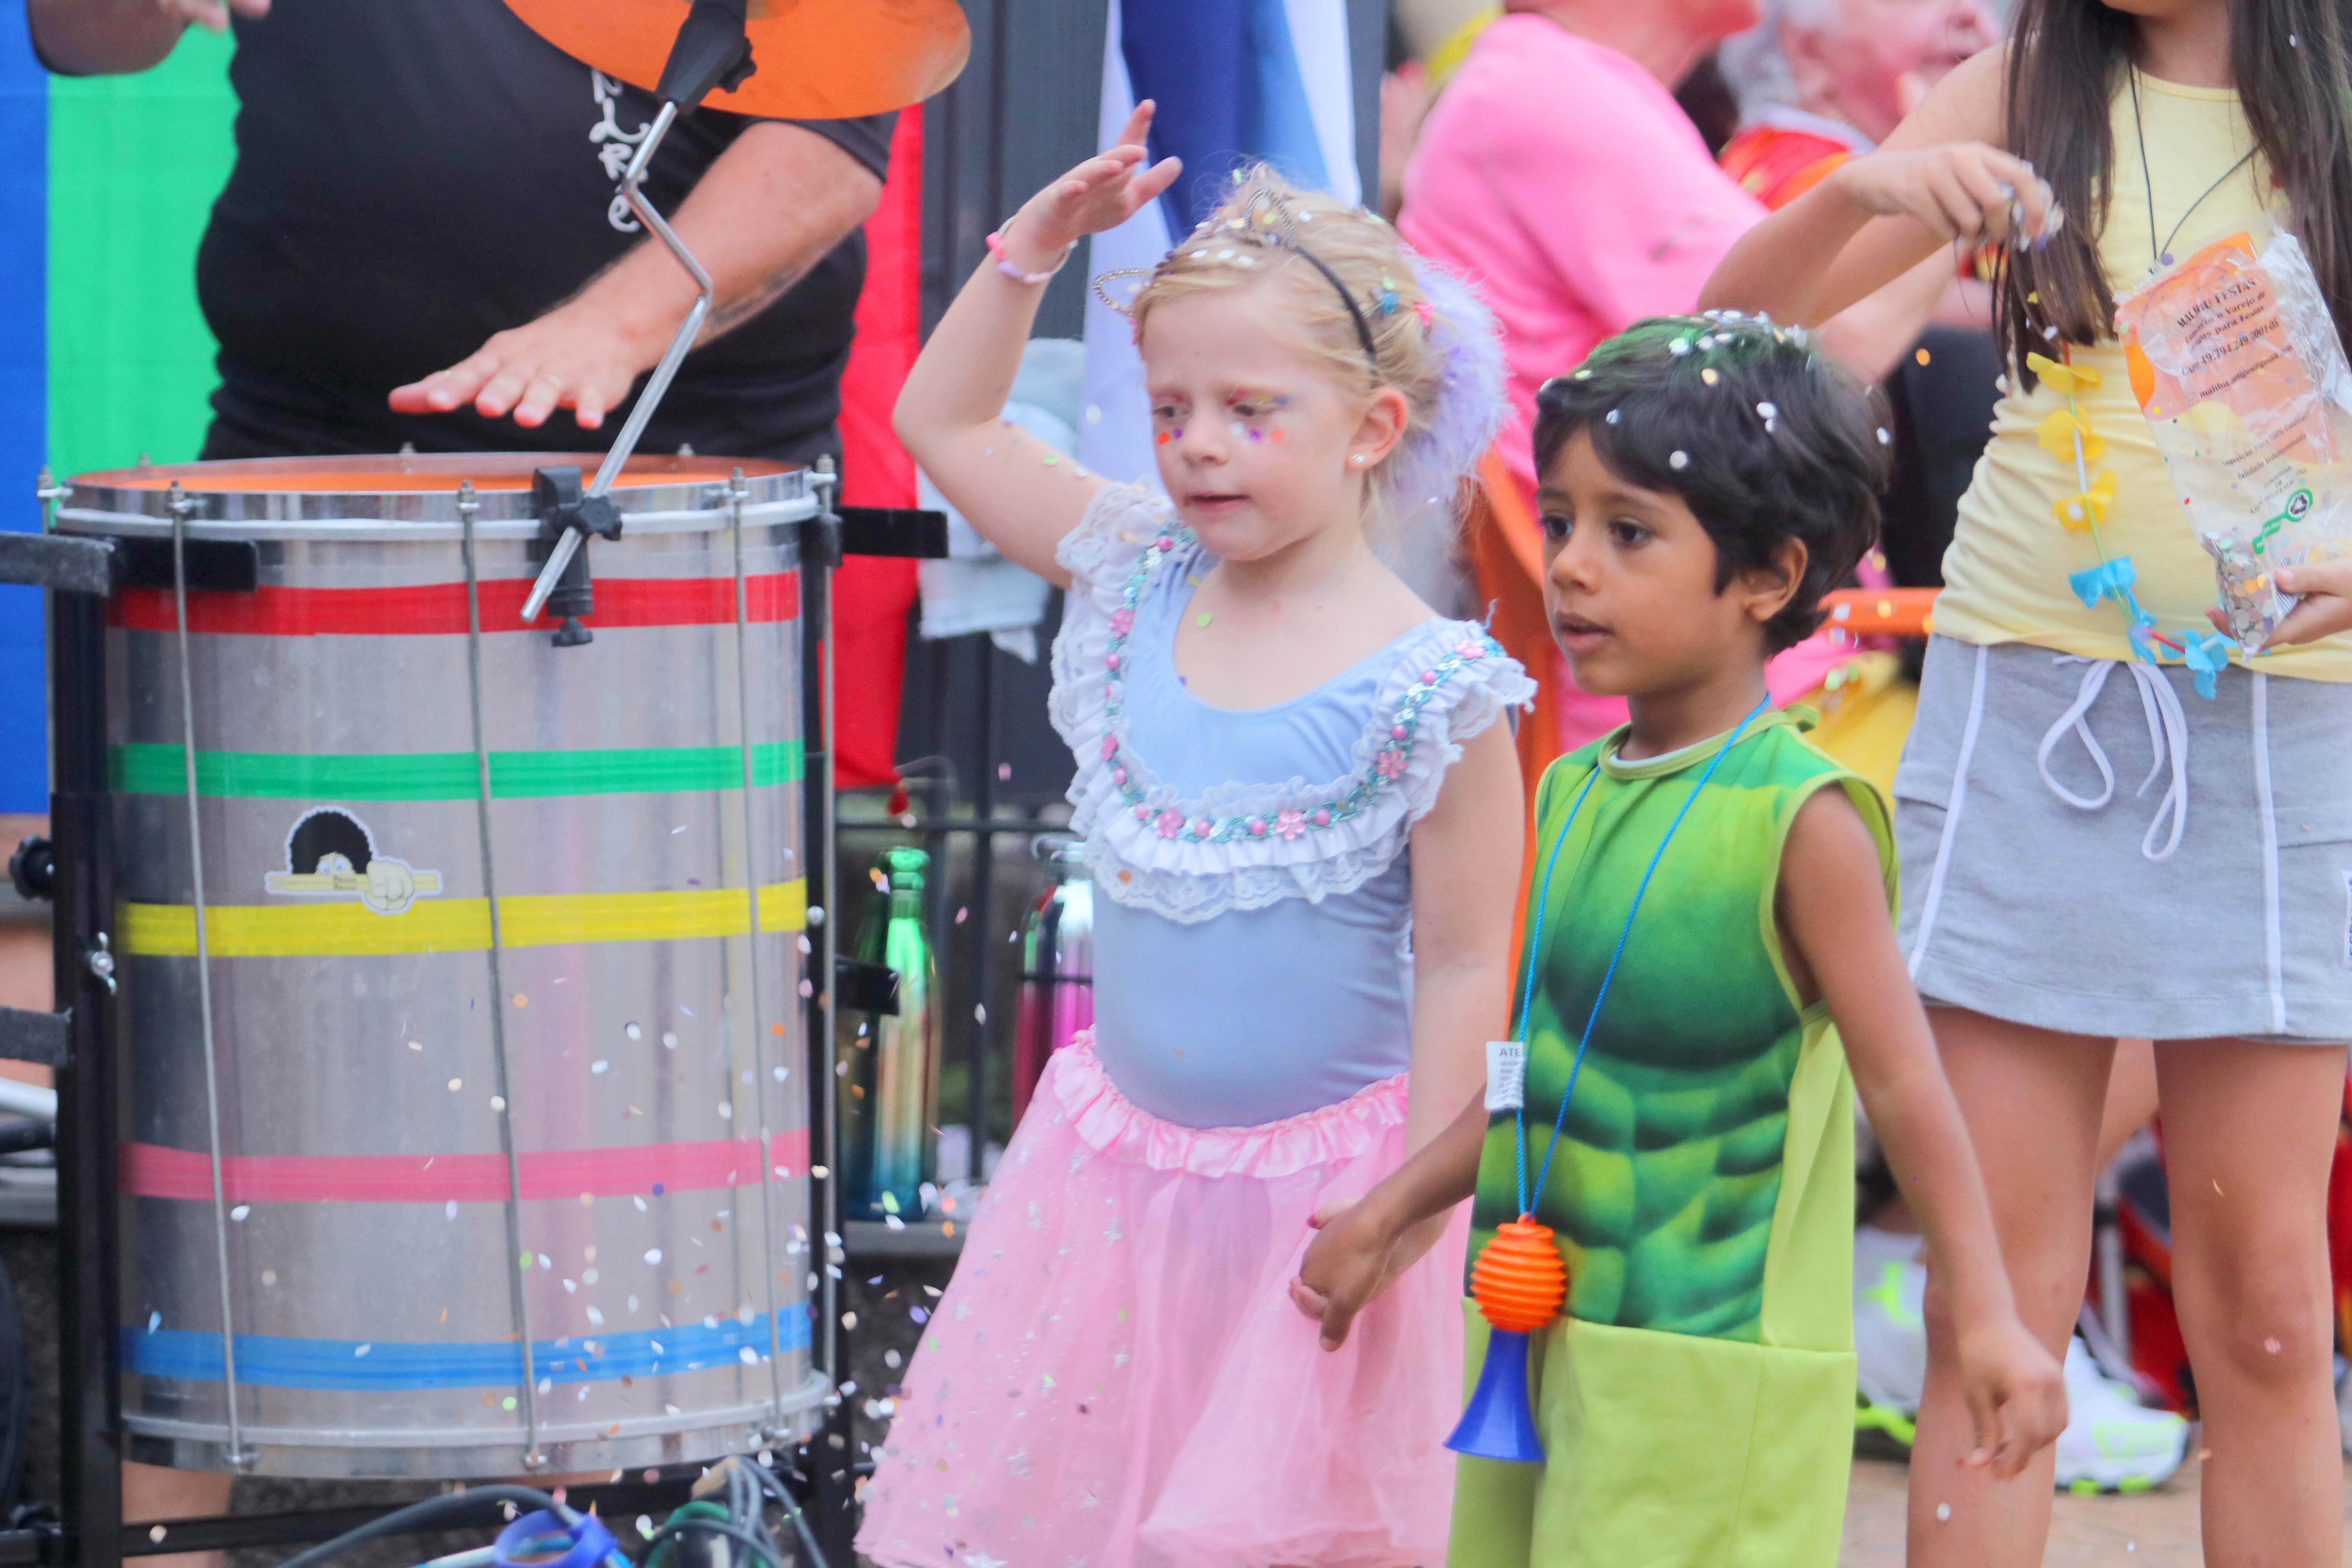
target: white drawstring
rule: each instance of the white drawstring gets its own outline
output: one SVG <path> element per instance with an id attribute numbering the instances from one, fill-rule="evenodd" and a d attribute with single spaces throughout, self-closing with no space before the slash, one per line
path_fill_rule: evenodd
<path id="1" fill-rule="evenodd" d="M 2048 728 L 2037 750 L 2037 767 L 2045 784 L 2065 804 L 2083 811 L 2099 811 L 2112 800 L 2116 782 L 2113 769 L 2085 720 L 2113 668 L 2126 668 L 2133 676 L 2143 707 L 2153 755 L 2151 770 L 2136 794 L 2143 797 L 2169 761 L 2171 779 L 2143 839 L 2142 853 L 2150 861 L 2163 862 L 2175 852 L 2183 836 L 2189 800 L 2188 733 L 2185 712 L 2176 690 L 2159 671 L 2143 663 L 2060 656 L 2055 662 L 2089 664 L 2074 702 Z M 2049 769 L 2050 755 L 2069 730 L 2074 731 L 2102 776 L 2104 788 L 2095 797 L 2077 795 L 2062 784 Z M 2169 834 L 2160 851 L 2153 846 L 2170 817 Z"/>
<path id="2" fill-rule="evenodd" d="M 1937 848 L 1923 898 L 1917 928 L 1907 964 L 1908 973 L 1916 981 L 1935 930 L 1967 794 L 1969 773 L 1985 711 L 1989 654 L 1988 645 L 1977 645 L 1969 708 L 1956 760 Z"/>
<path id="3" fill-rule="evenodd" d="M 2272 1010 L 2272 1033 L 2284 1035 L 2288 1029 L 2283 968 L 2283 944 L 2278 834 L 2272 776 L 2267 708 L 2267 675 L 2258 671 L 2252 673 L 2251 718 L 2255 784 L 2260 800 L 2261 830 L 2264 861 L 2265 931 L 2266 964 Z"/>

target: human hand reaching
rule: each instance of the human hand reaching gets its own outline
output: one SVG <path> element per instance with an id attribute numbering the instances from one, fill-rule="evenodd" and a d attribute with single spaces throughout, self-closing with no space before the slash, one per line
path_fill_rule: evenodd
<path id="1" fill-rule="evenodd" d="M 2056 1439 L 2067 1423 L 2067 1399 L 2062 1369 L 2045 1348 L 2031 1335 L 2012 1311 L 2004 1311 L 1995 1320 L 1962 1328 L 1958 1336 L 1959 1375 L 1974 1433 L 1974 1446 L 1966 1462 L 1973 1468 L 1989 1468 L 1998 1479 L 2010 1479 L 2020 1474 L 2035 1453 Z"/>
<path id="2" fill-rule="evenodd" d="M 2279 590 L 2298 595 L 2301 601 L 2281 622 L 2263 646 L 2263 650 L 2312 642 L 2352 628 L 2352 558 L 2339 558 L 2296 567 L 2281 567 L 2275 574 Z M 2231 635 L 2227 616 L 2217 606 L 2207 611 L 2209 619 L 2223 635 Z"/>
<path id="3" fill-rule="evenodd" d="M 1118 226 L 1166 190 L 1181 172 L 1181 161 L 1171 156 L 1148 167 L 1145 142 L 1156 105 L 1148 99 L 1138 105 L 1113 148 L 1078 164 L 1031 197 L 1001 232 L 1006 256 L 1025 271 L 1050 271 L 1080 237 Z"/>
<path id="4" fill-rule="evenodd" d="M 1299 1311 L 1322 1324 L 1321 1344 L 1326 1351 L 1335 1351 L 1343 1346 L 1355 1317 L 1425 1252 L 1444 1229 L 1445 1215 L 1419 1226 L 1402 1226 L 1376 1200 L 1347 1201 L 1319 1208 L 1308 1222 L 1316 1231 L 1288 1291 Z"/>
<path id="5" fill-rule="evenodd" d="M 418 415 L 448 414 L 468 402 L 486 418 L 512 417 L 523 428 L 537 428 L 559 407 L 572 407 L 581 429 L 598 429 L 606 412 L 625 400 L 635 379 L 658 358 L 658 345 L 650 345 L 621 321 L 593 289 L 525 324 L 496 333 L 466 360 L 391 392 L 388 402 L 395 412 Z"/>
<path id="6" fill-rule="evenodd" d="M 1883 150 L 1847 161 L 1830 176 L 1851 200 L 1875 216 L 1908 216 L 1945 240 L 2007 242 L 2012 236 L 2036 249 L 2062 228 L 2066 216 L 2053 190 L 2024 160 L 1981 142 L 1953 142 L 1910 151 Z"/>

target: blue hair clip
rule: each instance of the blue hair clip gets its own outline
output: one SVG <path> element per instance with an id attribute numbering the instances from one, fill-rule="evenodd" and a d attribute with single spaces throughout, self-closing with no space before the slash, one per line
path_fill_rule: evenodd
<path id="1" fill-rule="evenodd" d="M 1382 291 L 1379 296 L 1377 301 L 1378 313 L 1384 317 L 1392 315 L 1398 310 L 1400 300 L 1397 293 L 1392 288 Z"/>

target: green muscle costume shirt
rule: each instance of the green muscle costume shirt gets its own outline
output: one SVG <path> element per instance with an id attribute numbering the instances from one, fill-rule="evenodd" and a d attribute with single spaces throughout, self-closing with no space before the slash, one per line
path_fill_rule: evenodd
<path id="1" fill-rule="evenodd" d="M 1450 1563 L 1455 1568 L 1576 1565 L 1802 1568 L 1836 1562 L 1852 1445 L 1853 1084 L 1824 1005 L 1800 1005 L 1784 963 L 1774 906 L 1783 846 L 1799 807 L 1820 787 L 1843 786 L 1877 838 L 1891 907 L 1895 867 L 1887 808 L 1874 790 L 1802 738 L 1812 716 L 1801 710 L 1760 715 L 1725 756 L 1659 861 L 1594 1030 L 1536 1217 L 1554 1229 L 1571 1277 L 1565 1316 L 1534 1342 L 1530 1369 L 1545 1464 L 1460 1461 Z M 1525 1029 L 1528 1181 L 1540 1171 L 1580 1035 L 1646 868 L 1724 738 L 1639 763 L 1616 761 L 1622 729 L 1555 763 L 1538 792 L 1535 891 L 1543 899 L 1546 862 L 1559 849 L 1542 913 Z M 1514 1117 L 1494 1115 L 1479 1166 L 1471 1257 L 1518 1210 Z M 1468 1304 L 1468 1377 L 1475 1382 L 1486 1343 L 1484 1321 Z"/>

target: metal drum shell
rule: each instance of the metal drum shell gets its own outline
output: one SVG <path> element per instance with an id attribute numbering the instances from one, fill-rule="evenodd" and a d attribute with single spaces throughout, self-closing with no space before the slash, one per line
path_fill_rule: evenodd
<path id="1" fill-rule="evenodd" d="M 192 491 L 189 539 L 257 539 L 263 592 L 189 595 L 228 1268 L 245 1469 L 283 1475 L 481 1477 L 682 1462 L 808 1433 L 827 1389 L 810 1363 L 806 1102 L 796 531 L 815 508 L 798 469 L 751 477 L 742 543 L 755 614 L 746 628 L 755 786 L 747 855 L 733 605 L 735 560 L 724 484 L 704 476 L 617 489 L 625 536 L 590 546 L 600 605 L 592 644 L 562 649 L 511 616 L 543 550 L 514 489 L 478 494 L 483 726 L 491 763 L 504 995 L 491 994 L 467 663 L 455 479 L 437 491 Z M 108 640 L 121 976 L 122 1408 L 132 1458 L 232 1468 L 220 1348 L 222 1306 L 194 958 L 176 625 L 168 590 L 119 595 Z M 381 914 L 349 897 L 273 893 L 295 822 L 316 809 L 341 812 L 435 889 Z M 76 483 L 59 514 L 63 530 L 170 536 L 169 489 Z M 529 1321 L 540 1443 L 530 1454 L 509 1279 L 520 1276 Z M 521 1249 L 509 1255 L 500 1118 L 520 1153 Z M 760 1018 L 751 1017 L 748 885 L 760 882 Z M 510 1105 L 496 1104 L 490 1009 L 504 1009 Z M 289 605 L 326 605 L 325 629 L 286 631 Z M 362 630 L 376 599 L 408 630 Z"/>

